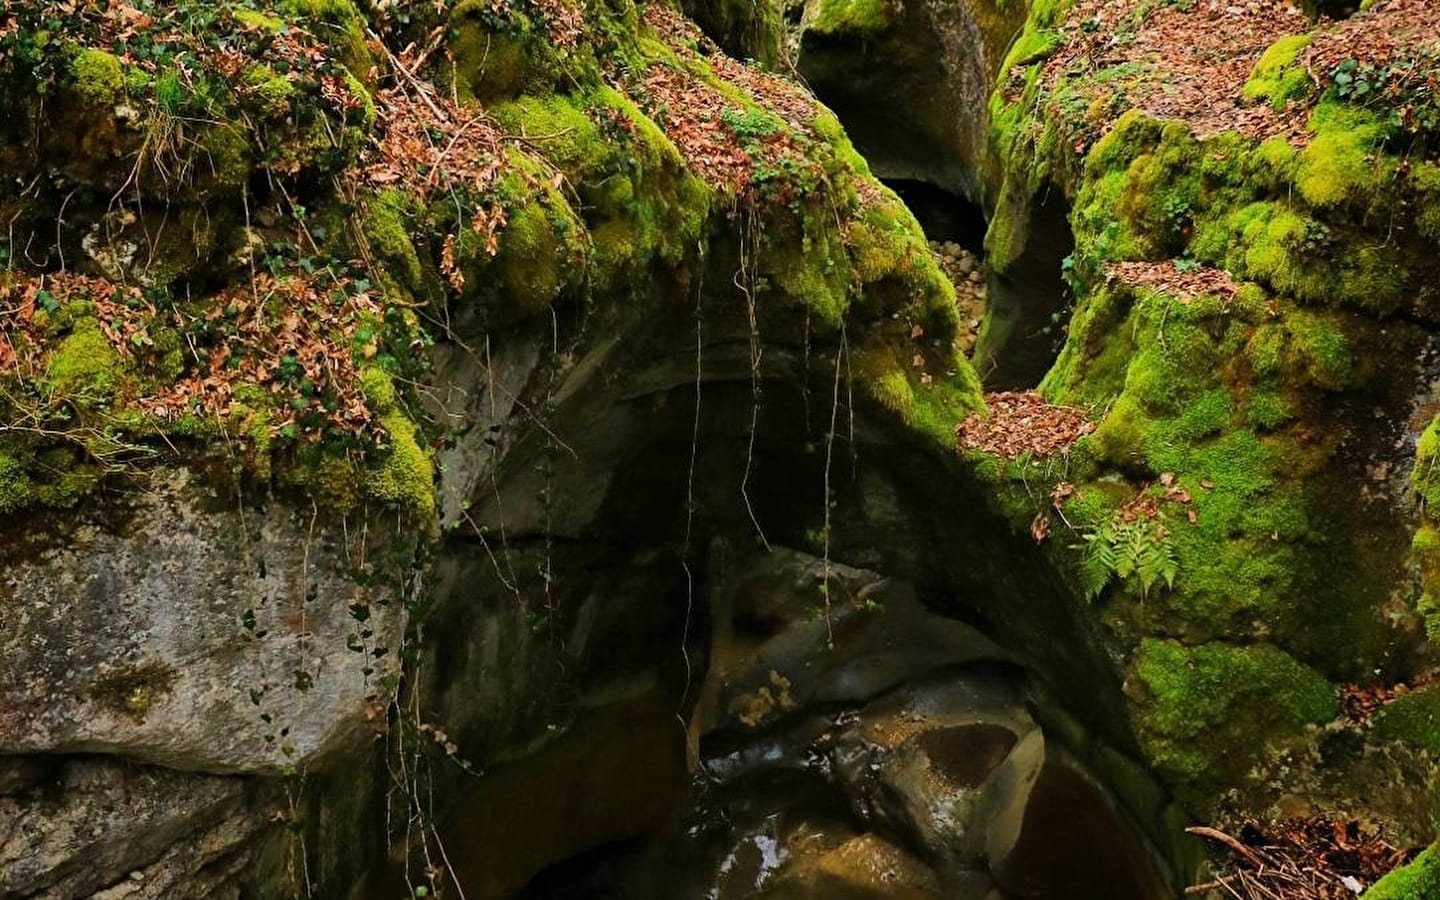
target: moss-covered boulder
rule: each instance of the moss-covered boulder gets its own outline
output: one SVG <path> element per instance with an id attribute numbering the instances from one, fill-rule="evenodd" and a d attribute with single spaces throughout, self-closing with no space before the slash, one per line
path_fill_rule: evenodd
<path id="1" fill-rule="evenodd" d="M 1429 484 L 1427 439 L 1408 423 L 1413 399 L 1427 390 L 1413 368 L 1434 317 L 1431 169 L 1434 127 L 1412 102 L 1411 66 L 1424 70 L 1432 56 L 1421 40 L 1402 47 L 1368 38 L 1392 27 L 1383 4 L 1344 23 L 1312 25 L 1279 3 L 1265 13 L 1175 6 L 1132 20 L 1124 3 L 1083 18 L 1063 3 L 1036 5 L 990 104 L 995 138 L 1007 175 L 988 238 L 989 264 L 1000 280 L 1033 266 L 1034 214 L 1042 198 L 1063 197 L 1074 251 L 1057 263 L 1070 294 L 1065 342 L 1039 389 L 1053 402 L 1088 407 L 1098 426 L 1074 447 L 1067 467 L 1047 476 L 1060 492 L 1052 508 L 1039 502 L 1031 468 L 1022 487 L 999 480 L 1000 504 L 1027 530 L 1038 516 L 1075 536 L 1053 546 L 1127 661 L 1134 724 L 1148 755 L 1203 815 L 1226 809 L 1265 813 L 1272 759 L 1305 753 L 1337 711 L 1334 695 L 1342 683 L 1404 680 L 1437 658 L 1421 626 L 1433 611 L 1429 581 L 1429 513 L 1415 514 Z M 1303 776 L 1292 788 L 1322 808 L 1353 809 L 1342 780 Z M 1417 699 L 1397 702 L 1362 740 L 1381 742 L 1393 736 Z M 1197 34 L 1196 44 L 1156 57 L 1145 48 L 1154 34 Z M 1318 757 L 1344 770 L 1351 750 L 1321 739 L 1336 755 Z M 1266 48 L 1230 39 L 1240 29 L 1265 36 Z M 1413 813 L 1398 806 L 1391 813 L 1409 829 Z"/>
<path id="2" fill-rule="evenodd" d="M 1418 900 L 1440 894 L 1440 848 L 1431 846 L 1412 862 L 1388 874 L 1363 894 L 1364 900 Z"/>

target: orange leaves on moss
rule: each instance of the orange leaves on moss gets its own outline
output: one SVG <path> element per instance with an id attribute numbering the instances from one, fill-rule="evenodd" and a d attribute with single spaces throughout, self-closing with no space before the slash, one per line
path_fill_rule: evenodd
<path id="1" fill-rule="evenodd" d="M 955 429 L 960 450 L 977 450 L 1011 459 L 1027 454 L 1043 456 L 1067 452 L 1074 442 L 1095 429 L 1095 423 L 1087 420 L 1085 409 L 1052 405 L 1036 392 L 1004 392 L 987 394 L 985 398 L 990 415 L 972 414 Z"/>
<path id="2" fill-rule="evenodd" d="M 1235 296 L 1239 286 L 1227 270 L 1201 266 L 1181 268 L 1175 259 L 1158 262 L 1122 262 L 1109 264 L 1105 270 L 1107 278 L 1131 285 L 1151 288 L 1186 302 L 1202 294 L 1216 295 L 1227 300 Z"/>
<path id="3" fill-rule="evenodd" d="M 229 417 L 240 385 L 254 386 L 270 396 L 275 429 L 291 426 L 319 441 L 323 429 L 360 437 L 378 427 L 359 390 L 359 370 L 352 348 L 362 327 L 373 329 L 385 311 L 363 282 L 341 277 L 328 285 L 312 279 L 257 275 L 253 284 L 229 288 L 199 303 L 158 308 L 136 287 L 80 275 L 56 274 L 29 278 L 0 289 L 0 309 L 14 312 L 0 320 L 0 376 L 39 377 L 57 337 L 49 317 L 38 314 L 37 302 L 59 311 L 74 303 L 85 303 L 112 350 L 132 363 L 138 378 L 147 381 L 133 407 L 163 422 L 186 416 Z M 163 381 L 155 341 L 167 329 L 186 336 L 179 377 Z"/>

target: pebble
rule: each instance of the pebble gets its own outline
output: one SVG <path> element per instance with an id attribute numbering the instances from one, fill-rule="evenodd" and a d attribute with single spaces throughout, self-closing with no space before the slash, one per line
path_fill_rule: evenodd
<path id="1" fill-rule="evenodd" d="M 967 255 L 960 258 L 958 265 L 959 271 L 963 274 L 968 276 L 975 268 L 975 262 L 972 256 Z"/>
<path id="2" fill-rule="evenodd" d="M 968 275 L 968 280 L 974 284 L 979 284 L 983 282 L 983 275 L 978 271 L 971 271 Z"/>

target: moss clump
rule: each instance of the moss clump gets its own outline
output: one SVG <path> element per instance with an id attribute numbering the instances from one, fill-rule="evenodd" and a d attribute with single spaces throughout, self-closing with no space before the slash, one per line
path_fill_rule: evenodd
<path id="1" fill-rule="evenodd" d="M 98 49 L 86 48 L 77 52 L 71 60 L 70 67 L 74 88 L 81 97 L 96 104 L 108 105 L 116 103 L 123 95 L 125 87 L 125 73 L 120 59 L 110 53 Z"/>
<path id="2" fill-rule="evenodd" d="M 1435 242 L 1440 242 L 1440 165 L 1428 162 L 1417 163 L 1412 169 L 1411 176 L 1413 189 L 1416 196 L 1416 225 L 1421 236 Z"/>
<path id="3" fill-rule="evenodd" d="M 1435 417 L 1420 435 L 1417 442 L 1415 463 L 1411 475 L 1411 487 L 1430 511 L 1440 512 L 1440 417 Z"/>
<path id="4" fill-rule="evenodd" d="M 265 114 L 273 118 L 284 118 L 291 110 L 290 102 L 296 91 L 294 84 L 284 77 L 279 75 L 267 66 L 257 64 L 245 72 L 245 82 L 260 100 L 261 107 Z"/>
<path id="5" fill-rule="evenodd" d="M 381 417 L 380 421 L 389 436 L 389 450 L 368 473 L 365 484 L 367 493 L 379 500 L 396 504 L 417 517 L 420 522 L 432 524 L 435 512 L 434 470 L 430 456 L 418 443 L 416 425 L 401 412 L 396 411 Z"/>
<path id="6" fill-rule="evenodd" d="M 963 368 L 955 378 L 926 379 L 895 346 L 876 340 L 856 353 L 853 376 L 862 394 L 894 414 L 907 426 L 942 448 L 949 449 L 954 445 L 954 424 L 983 408 L 980 385 L 969 368 Z"/>
<path id="7" fill-rule="evenodd" d="M 364 477 L 366 495 L 385 502 L 395 504 L 429 527 L 433 527 L 436 507 L 433 463 L 430 454 L 419 444 L 419 429 L 399 405 L 398 393 L 390 376 L 379 367 L 368 367 L 361 373 L 361 389 L 367 403 L 378 415 L 388 437 L 388 445 L 370 465 Z M 331 458 L 315 466 L 310 478 L 317 484 L 330 481 L 343 492 L 354 482 L 349 460 L 342 461 Z"/>
<path id="8" fill-rule="evenodd" d="M 171 666 L 159 663 L 149 663 L 107 674 L 96 681 L 89 691 L 91 699 L 110 711 L 126 715 L 141 722 L 154 703 L 161 699 L 171 691 L 177 674 Z"/>
<path id="9" fill-rule="evenodd" d="M 822 35 L 863 35 L 879 33 L 893 25 L 897 18 L 897 12 L 887 0 L 822 0 L 819 9 L 808 29 Z"/>
<path id="10" fill-rule="evenodd" d="M 1302 196 L 1314 206 L 1335 205 L 1358 197 L 1368 200 L 1368 193 L 1377 186 L 1381 176 L 1377 156 L 1385 132 L 1384 123 L 1372 112 L 1337 103 L 1322 103 L 1312 116 L 1310 124 L 1317 134 L 1299 155 L 1295 183 Z"/>
<path id="11" fill-rule="evenodd" d="M 527 96 L 496 106 L 492 111 L 496 121 L 507 132 L 533 142 L 549 161 L 568 173 L 586 173 L 598 171 L 612 152 L 596 124 L 583 110 L 583 103 L 561 93 L 541 97 Z"/>
<path id="12" fill-rule="evenodd" d="M 370 251 L 388 263 L 386 271 L 412 292 L 420 290 L 423 282 L 423 271 L 417 251 L 411 238 L 406 219 L 411 213 L 407 199 L 399 191 L 387 190 L 379 193 L 364 208 L 361 218 L 361 231 L 369 246 Z"/>
<path id="13" fill-rule="evenodd" d="M 1134 664 L 1138 729 L 1147 753 L 1157 766 L 1181 777 L 1190 785 L 1204 790 L 1235 782 L 1259 757 L 1269 743 L 1299 737 L 1306 726 L 1331 720 L 1340 712 L 1334 689 L 1322 676 L 1271 645 L 1234 646 L 1215 642 L 1188 649 L 1175 641 L 1147 638 L 1142 642 Z"/>
<path id="14" fill-rule="evenodd" d="M 350 0 L 286 0 L 287 7 L 295 16 L 304 21 L 309 29 L 330 46 L 341 64 L 353 74 L 362 77 L 374 67 L 374 60 L 366 43 L 364 17 Z"/>
<path id="15" fill-rule="evenodd" d="M 10 441 L 0 446 L 0 513 L 10 513 L 37 507 L 64 509 L 72 508 L 99 486 L 102 473 L 92 464 L 82 461 L 74 448 L 61 447 L 37 448 L 33 442 Z"/>
<path id="16" fill-rule="evenodd" d="M 1396 740 L 1417 748 L 1440 754 L 1440 686 L 1430 686 L 1410 692 L 1387 704 L 1376 713 L 1373 726 L 1375 736 L 1383 740 Z"/>
<path id="17" fill-rule="evenodd" d="M 1363 894 L 1361 900 L 1427 900 L 1440 896 L 1440 842 L 1426 849 L 1412 862 L 1389 873 Z"/>
<path id="18" fill-rule="evenodd" d="M 230 14 L 237 23 L 246 28 L 271 34 L 278 34 L 284 27 L 284 22 L 280 17 L 256 10 L 239 7 L 230 9 Z"/>
<path id="19" fill-rule="evenodd" d="M 123 373 L 123 362 L 94 318 L 84 317 L 77 320 L 72 327 L 72 332 L 60 342 L 50 357 L 46 370 L 46 378 L 57 392 L 69 395 L 82 395 L 93 398 L 107 396 L 115 390 Z"/>
<path id="20" fill-rule="evenodd" d="M 1288 101 L 1302 99 L 1311 89 L 1310 77 L 1304 66 L 1297 64 L 1298 57 L 1311 43 L 1311 35 L 1289 35 L 1278 40 L 1268 48 L 1257 63 L 1243 90 L 1244 97 L 1249 100 L 1268 100 L 1277 111 L 1282 110 Z"/>
<path id="21" fill-rule="evenodd" d="M 527 314 L 546 309 L 556 298 L 568 279 L 565 273 L 568 261 L 563 229 L 558 229 L 549 212 L 542 204 L 534 203 L 521 207 L 512 213 L 501 238 L 501 247 L 497 262 L 507 295 Z"/>
<path id="22" fill-rule="evenodd" d="M 564 79 L 573 84 L 590 81 L 579 76 L 587 58 L 584 52 L 568 52 L 555 47 L 546 23 L 537 14 L 524 12 L 519 4 L 508 4 L 498 7 L 487 0 L 460 0 L 451 10 L 449 51 L 455 66 L 455 84 L 462 99 L 474 99 L 489 105 L 525 94 L 540 96 L 546 94 Z"/>

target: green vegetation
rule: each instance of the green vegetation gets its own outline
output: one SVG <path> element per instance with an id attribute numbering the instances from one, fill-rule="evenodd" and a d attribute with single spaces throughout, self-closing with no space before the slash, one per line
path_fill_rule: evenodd
<path id="1" fill-rule="evenodd" d="M 1416 748 L 1440 754 L 1440 687 L 1431 686 L 1416 689 L 1386 704 L 1374 715 L 1373 734 L 1381 740 L 1398 740 Z"/>
<path id="2" fill-rule="evenodd" d="M 1061 265 L 1073 298 L 1064 345 L 1040 388 L 1048 401 L 1093 409 L 1099 428 L 1077 442 L 1064 466 L 1029 467 L 968 456 L 997 487 L 994 505 L 1022 532 L 1041 514 L 1067 538 L 1045 542 L 1080 594 L 1090 594 L 1117 652 L 1131 654 L 1150 689 L 1131 694 L 1132 712 L 1148 757 L 1163 765 L 1175 787 L 1196 800 L 1248 784 L 1249 764 L 1266 761 L 1265 747 L 1299 747 L 1307 724 L 1321 720 L 1322 683 L 1404 676 L 1422 620 L 1432 640 L 1440 639 L 1440 548 L 1430 513 L 1436 437 L 1434 426 L 1422 435 L 1412 480 L 1423 518 L 1410 553 L 1420 590 L 1412 605 L 1351 573 L 1403 567 L 1403 544 L 1355 503 L 1338 436 L 1369 433 L 1350 401 L 1408 387 L 1382 361 L 1394 313 L 1432 315 L 1424 286 L 1437 276 L 1431 242 L 1440 232 L 1440 187 L 1422 72 L 1434 72 L 1429 50 L 1382 47 L 1383 66 L 1353 61 L 1311 76 L 1310 34 L 1275 40 L 1251 71 L 1243 96 L 1308 126 L 1306 134 L 1263 137 L 1240 114 L 1230 127 L 1205 112 L 1147 114 L 1173 87 L 1177 59 L 1109 52 L 1145 23 L 1116 23 L 1109 41 L 1094 42 L 1101 21 L 1061 24 L 1065 3 L 1035 5 L 991 98 L 992 142 L 1000 154 L 1004 178 L 986 240 L 989 269 L 1004 280 L 1019 261 L 1039 198 L 1069 200 L 1074 252 Z M 1249 698 L 1220 696 L 1246 726 L 1231 729 L 1219 715 L 1191 731 L 1173 715 L 1185 706 L 1160 699 L 1185 694 L 1161 673 L 1182 661 L 1218 672 L 1230 664 L 1245 670 L 1281 660 L 1304 671 L 1303 714 L 1260 716 Z M 1069 36 L 1077 42 L 1062 68 L 1044 65 Z M 1064 481 L 1059 515 L 1051 515 L 1042 498 Z"/>
<path id="3" fill-rule="evenodd" d="M 1440 895 L 1440 844 L 1431 846 L 1410 863 L 1389 873 L 1362 895 L 1362 900 L 1423 900 Z"/>
<path id="4" fill-rule="evenodd" d="M 1295 733 L 1307 725 L 1327 722 L 1339 713 L 1339 703 L 1327 679 L 1272 646 L 1264 644 L 1240 647 L 1211 642 L 1189 649 L 1173 641 L 1146 638 L 1141 644 L 1133 668 L 1137 680 L 1136 723 L 1148 755 L 1158 767 L 1180 776 L 1187 785 L 1207 791 L 1233 782 L 1256 761 L 1265 741 L 1256 742 L 1251 735 Z"/>
<path id="5" fill-rule="evenodd" d="M 809 29 L 819 34 L 832 35 L 846 34 L 859 35 L 878 33 L 888 28 L 895 22 L 898 12 L 888 0 L 823 0 L 815 17 L 809 25 Z"/>
<path id="6" fill-rule="evenodd" d="M 1248 100 L 1269 100 L 1277 111 L 1282 110 L 1289 101 L 1303 98 L 1312 88 L 1309 75 L 1304 66 L 1298 64 L 1298 57 L 1311 43 L 1311 35 L 1292 35 L 1280 39 L 1269 47 L 1258 62 L 1244 88 L 1243 95 Z"/>
<path id="7" fill-rule="evenodd" d="M 447 10 L 363 11 L 348 0 L 265 0 L 233 8 L 136 2 L 143 25 L 124 33 L 88 7 L 64 13 L 65 45 L 49 39 L 56 23 L 27 8 L 0 40 L 0 79 L 16 113 L 6 133 L 30 153 L 0 156 L 7 185 L 28 184 L 30 159 L 56 160 L 83 189 L 78 200 L 55 194 L 26 200 L 17 228 L 53 229 L 55 205 L 118 196 L 120 205 L 171 210 L 161 227 L 136 215 L 100 231 L 112 245 L 96 249 L 113 278 L 144 283 L 113 294 L 110 279 L 48 282 L 35 320 L 6 334 L 21 352 L 0 369 L 14 400 L 0 413 L 37 424 L 0 439 L 0 510 L 73 506 L 109 477 L 169 455 L 226 458 L 214 471 L 244 488 L 304 494 L 341 516 L 369 501 L 395 506 L 424 524 L 435 517 L 431 426 L 420 413 L 417 388 L 428 372 L 428 326 L 444 323 L 466 339 L 561 308 L 581 310 L 580 324 L 620 314 L 652 292 L 683 298 L 698 264 L 747 272 L 743 294 L 763 307 L 765 327 L 813 327 L 818 350 L 846 329 L 868 363 L 855 369 L 856 388 L 932 439 L 948 443 L 954 420 L 980 405 L 978 381 L 954 349 L 955 299 L 907 209 L 877 184 L 833 117 L 816 106 L 812 122 L 793 113 L 799 90 L 698 52 L 694 35 L 662 17 L 645 25 L 630 12 L 556 4 L 459 2 Z M 444 35 L 446 46 L 418 76 L 436 81 L 424 98 L 366 43 L 366 28 L 396 40 L 412 31 Z M 452 85 L 457 98 L 486 102 L 491 117 L 464 125 L 464 108 L 431 122 Z M 721 215 L 745 224 L 741 253 L 709 244 Z M 710 108 L 663 101 L 650 88 L 657 76 L 671 89 L 713 97 Z M 41 274 L 19 268 L 2 287 L 11 300 L 32 290 Z M 676 117 L 715 112 L 715 134 Z M 119 169 L 134 172 L 119 196 L 106 179 Z M 729 169 L 712 162 L 736 148 L 744 153 Z M 379 108 L 370 92 L 384 85 L 392 92 Z M 35 128 L 57 115 L 66 128 Z"/>

